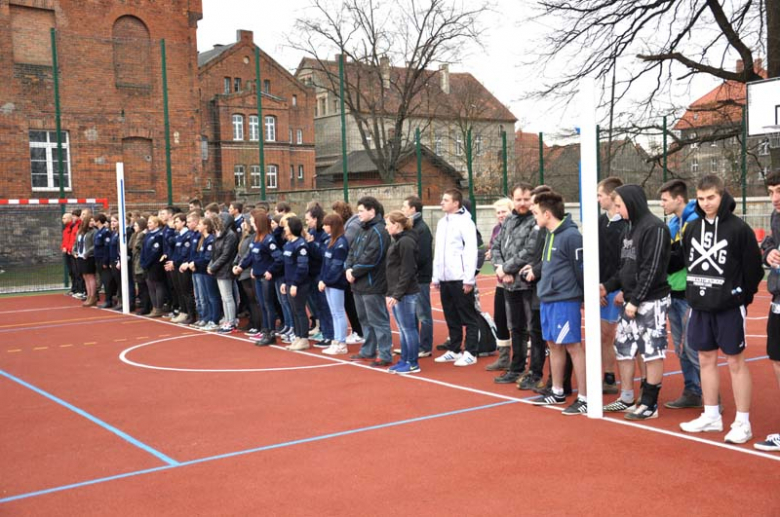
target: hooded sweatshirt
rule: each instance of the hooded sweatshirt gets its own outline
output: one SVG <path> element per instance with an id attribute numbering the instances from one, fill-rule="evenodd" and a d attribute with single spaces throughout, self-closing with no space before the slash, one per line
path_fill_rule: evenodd
<path id="1" fill-rule="evenodd" d="M 686 206 L 681 217 L 673 216 L 667 223 L 670 232 L 672 243 L 672 258 L 669 265 L 668 272 L 668 282 L 671 288 L 673 297 L 678 298 L 684 298 L 686 287 L 686 281 L 687 271 L 684 266 L 684 259 L 680 261 L 675 260 L 677 247 L 681 247 L 681 238 L 683 231 L 688 223 L 699 217 L 695 210 L 698 202 L 693 198 Z"/>
<path id="2" fill-rule="evenodd" d="M 707 221 L 703 211 L 697 203 L 696 211 L 701 218 L 689 223 L 683 233 L 683 250 L 688 271 L 686 297 L 691 307 L 699 311 L 717 312 L 751 303 L 764 274 L 762 266 L 762 257 L 753 230 L 740 218 L 732 214 L 737 204 L 728 192 L 724 191 L 719 209 L 714 221 Z"/>
<path id="3" fill-rule="evenodd" d="M 478 248 L 476 227 L 469 212 L 462 206 L 458 211 L 445 215 L 438 222 L 435 239 L 432 279 L 433 284 L 448 281 L 461 281 L 467 285 L 475 285 L 476 281 L 475 276 L 478 260 Z"/>
<path id="4" fill-rule="evenodd" d="M 541 302 L 548 303 L 560 301 L 575 301 L 583 299 L 582 236 L 570 215 L 566 214 L 564 218 L 555 229 L 547 233 L 542 251 L 541 274 L 537 286 L 537 293 Z"/>
<path id="5" fill-rule="evenodd" d="M 404 231 L 393 236 L 387 256 L 387 296 L 392 297 L 400 301 L 404 296 L 419 293 L 419 285 L 417 279 L 418 248 L 417 235 L 412 231 Z"/>
<path id="6" fill-rule="evenodd" d="M 622 244 L 620 268 L 604 285 L 608 293 L 623 288 L 624 300 L 637 307 L 645 301 L 661 299 L 669 295 L 670 289 L 667 279 L 667 269 L 670 258 L 670 237 L 668 228 L 661 220 L 650 212 L 644 191 L 639 185 L 624 185 L 616 189 L 617 194 L 621 197 L 628 213 L 629 227 L 623 238 Z"/>

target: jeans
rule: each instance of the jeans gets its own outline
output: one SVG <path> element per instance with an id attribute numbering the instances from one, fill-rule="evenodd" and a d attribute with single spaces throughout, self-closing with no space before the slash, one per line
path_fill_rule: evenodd
<path id="1" fill-rule="evenodd" d="M 394 317 L 397 323 L 400 332 L 401 352 L 401 360 L 411 364 L 417 364 L 420 345 L 420 341 L 416 323 L 416 307 L 419 296 L 415 294 L 410 295 L 406 295 L 392 308 Z"/>
<path id="2" fill-rule="evenodd" d="M 222 309 L 220 295 L 218 285 L 216 279 L 211 275 L 203 274 L 203 283 L 208 303 L 208 307 L 206 311 L 207 315 L 205 321 L 214 323 L 218 323 L 220 319 Z"/>
<path id="3" fill-rule="evenodd" d="M 686 299 L 671 297 L 672 302 L 668 314 L 673 340 L 675 351 L 680 361 L 684 382 L 684 389 L 696 395 L 701 396 L 700 366 L 699 361 L 698 352 L 687 346 L 684 339 L 687 329 L 687 324 L 690 313 L 689 306 Z"/>
<path id="4" fill-rule="evenodd" d="M 206 321 L 208 308 L 208 303 L 207 292 L 203 278 L 203 273 L 193 273 L 192 277 L 195 299 L 196 315 L 196 320 Z"/>
<path id="5" fill-rule="evenodd" d="M 225 325 L 234 325 L 236 322 L 236 300 L 234 296 L 234 283 L 233 279 L 216 279 L 219 292 L 221 299 Z"/>
<path id="6" fill-rule="evenodd" d="M 310 287 L 308 283 L 304 283 L 297 286 L 296 296 L 293 297 L 290 293 L 291 285 L 287 284 L 287 297 L 293 312 L 294 326 L 294 333 L 296 337 L 308 339 L 309 326 L 309 322 L 306 311 L 306 303 L 308 296 Z"/>
<path id="7" fill-rule="evenodd" d="M 347 335 L 347 319 L 344 301 L 345 297 L 345 291 L 341 289 L 326 287 L 325 292 L 331 315 L 333 330 L 333 340 L 339 343 L 345 343 Z"/>
<path id="8" fill-rule="evenodd" d="M 378 354 L 380 359 L 391 362 L 392 337 L 390 324 L 384 296 L 380 294 L 361 294 L 354 292 L 356 308 L 363 328 L 365 340 L 360 349 L 360 355 L 367 358 L 374 358 Z"/>
<path id="9" fill-rule="evenodd" d="M 312 283 L 312 287 L 309 297 L 310 308 L 314 307 L 313 313 L 316 314 L 316 318 L 319 322 L 320 331 L 324 339 L 329 340 L 334 339 L 334 335 L 333 322 L 327 298 L 325 292 L 320 292 L 317 286 L 318 281 Z"/>
<path id="10" fill-rule="evenodd" d="M 430 294 L 430 283 L 421 283 L 419 286 L 420 291 L 417 297 L 416 308 L 415 310 L 417 322 L 419 323 L 419 348 L 424 351 L 431 352 L 433 344 L 433 323 Z"/>
<path id="11" fill-rule="evenodd" d="M 282 309 L 283 325 L 291 330 L 294 326 L 294 319 L 291 305 L 287 296 L 282 294 L 280 288 L 284 281 L 283 277 L 274 280 L 275 284 L 276 295 L 280 303 Z"/>
<path id="12" fill-rule="evenodd" d="M 274 330 L 275 326 L 276 314 L 273 297 L 276 296 L 275 289 L 275 281 L 263 278 L 255 278 L 255 296 L 262 312 L 262 329 Z"/>

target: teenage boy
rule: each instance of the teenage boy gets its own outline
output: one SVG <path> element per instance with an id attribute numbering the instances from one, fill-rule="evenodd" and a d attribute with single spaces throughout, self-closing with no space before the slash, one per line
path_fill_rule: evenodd
<path id="1" fill-rule="evenodd" d="M 736 408 L 736 418 L 724 440 L 729 443 L 743 444 L 753 438 L 749 415 L 752 386 L 750 373 L 744 357 L 745 341 L 746 308 L 752 301 L 764 274 L 761 254 L 753 231 L 743 220 L 732 213 L 737 203 L 726 190 L 722 179 L 715 175 L 706 175 L 697 184 L 697 212 L 701 218 L 689 223 L 683 234 L 683 251 L 687 270 L 687 297 L 691 310 L 688 326 L 687 341 L 691 348 L 699 353 L 704 407 L 704 413 L 697 419 L 679 424 L 682 430 L 688 432 L 721 432 L 723 428 L 718 402 L 719 385 L 718 356 L 720 350 L 727 358 Z"/>
<path id="2" fill-rule="evenodd" d="M 700 369 L 698 354 L 689 347 L 684 339 L 689 315 L 689 306 L 685 297 L 687 272 L 682 255 L 676 251 L 681 245 L 681 236 L 688 223 L 698 218 L 695 210 L 696 200 L 688 200 L 687 185 L 683 180 L 675 179 L 664 183 L 659 190 L 661 205 L 665 216 L 671 216 L 667 223 L 672 241 L 673 257 L 680 257 L 670 261 L 668 272 L 668 280 L 671 290 L 671 306 L 669 312 L 669 319 L 675 352 L 680 362 L 684 383 L 684 388 L 680 398 L 663 404 L 668 409 L 702 408 Z"/>
<path id="3" fill-rule="evenodd" d="M 566 402 L 563 384 L 567 350 L 571 356 L 580 394 L 575 402 L 563 411 L 563 415 L 578 415 L 587 413 L 587 393 L 585 365 L 585 352 L 581 342 L 581 308 L 583 297 L 582 236 L 570 216 L 564 212 L 563 198 L 554 191 L 535 195 L 534 216 L 539 227 L 548 229 L 543 250 L 541 274 L 537 288 L 540 303 L 543 337 L 549 345 L 552 382 L 552 388 L 543 394 L 542 398 L 533 404 L 540 405 L 560 405 Z"/>
<path id="4" fill-rule="evenodd" d="M 390 322 L 385 299 L 387 284 L 385 268 L 386 256 L 390 243 L 390 237 L 385 228 L 383 206 L 375 197 L 365 196 L 359 200 L 357 205 L 360 229 L 350 247 L 345 265 L 347 281 L 351 284 L 359 320 L 364 330 L 364 340 L 359 353 L 351 356 L 350 360 L 367 360 L 374 359 L 371 365 L 377 367 L 383 367 L 392 365 L 392 339 Z"/>
<path id="5" fill-rule="evenodd" d="M 416 315 L 419 326 L 419 332 L 420 346 L 418 356 L 422 358 L 431 356 L 433 339 L 433 322 L 430 295 L 430 286 L 432 279 L 433 260 L 432 233 L 422 217 L 423 204 L 421 199 L 416 196 L 409 196 L 403 201 L 402 212 L 413 221 L 412 231 L 416 234 L 418 243 L 418 256 L 417 279 L 420 290 L 416 306 Z"/>
<path id="6" fill-rule="evenodd" d="M 630 228 L 623 236 L 619 268 L 608 281 L 600 285 L 600 294 L 603 298 L 610 293 L 622 288 L 624 301 L 618 324 L 614 345 L 621 381 L 621 395 L 616 401 L 603 407 L 606 412 L 627 411 L 625 418 L 629 420 L 642 420 L 657 418 L 658 414 L 657 402 L 663 376 L 663 361 L 667 344 L 666 320 L 671 301 L 666 272 L 670 258 L 670 240 L 668 228 L 661 220 L 650 212 L 644 191 L 640 185 L 625 185 L 615 189 L 612 195 L 614 206 L 623 219 L 630 221 Z M 640 354 L 646 366 L 647 374 L 640 401 L 634 404 L 634 358 Z"/>
<path id="7" fill-rule="evenodd" d="M 244 216 L 243 213 L 244 207 L 242 203 L 236 202 L 235 201 L 230 203 L 228 210 L 229 215 L 233 217 L 234 224 L 233 225 L 236 232 L 240 239 L 242 232 L 242 224 L 244 220 Z"/>
<path id="8" fill-rule="evenodd" d="M 770 360 L 779 386 L 780 386 L 780 170 L 776 170 L 767 177 L 766 181 L 774 211 L 771 218 L 771 234 L 763 241 L 762 246 L 764 263 L 771 268 L 768 279 L 768 289 L 772 297 L 767 326 L 767 354 Z M 780 452 L 780 433 L 767 435 L 766 440 L 753 444 L 757 450 Z"/>
<path id="9" fill-rule="evenodd" d="M 615 177 L 608 177 L 598 183 L 597 192 L 597 197 L 602 213 L 598 218 L 600 274 L 600 282 L 604 283 L 613 276 L 619 268 L 622 238 L 628 226 L 628 222 L 622 218 L 614 205 L 612 194 L 615 189 L 623 185 L 622 179 Z M 616 299 L 620 291 L 616 290 L 606 294 L 601 300 L 601 319 L 602 359 L 604 374 L 602 388 L 604 394 L 618 394 L 615 376 L 615 368 L 616 358 L 613 344 L 620 313 L 620 303 L 616 303 Z"/>
<path id="10" fill-rule="evenodd" d="M 520 270 L 532 261 L 536 241 L 534 233 L 536 222 L 533 215 L 530 211 L 532 186 L 525 183 L 519 183 L 512 188 L 513 211 L 505 220 L 493 242 L 491 249 L 491 258 L 497 277 L 501 279 L 504 290 L 506 316 L 511 336 L 511 360 L 505 373 L 494 379 L 497 384 L 515 383 L 525 371 L 529 337 L 531 333 L 533 286 L 520 274 Z M 500 350 L 504 355 L 509 348 L 503 347 Z"/>
<path id="11" fill-rule="evenodd" d="M 434 362 L 451 362 L 460 367 L 475 365 L 478 360 L 478 316 L 475 306 L 475 275 L 477 260 L 477 234 L 475 225 L 470 214 L 463 206 L 463 195 L 458 189 L 446 189 L 442 197 L 441 204 L 444 215 L 438 222 L 434 252 L 432 283 L 440 292 L 442 307 L 449 332 L 448 350 L 442 355 L 436 358 Z M 465 350 L 461 353 L 461 346 L 463 342 L 463 326 L 466 326 Z"/>

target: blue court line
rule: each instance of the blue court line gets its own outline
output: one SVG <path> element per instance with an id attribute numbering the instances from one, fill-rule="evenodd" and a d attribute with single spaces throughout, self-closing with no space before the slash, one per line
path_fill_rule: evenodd
<path id="1" fill-rule="evenodd" d="M 143 443 L 124 432 L 77 407 L 35 386 L 0 369 L 0 375 L 5 377 L 31 390 L 68 409 L 87 419 L 123 439 L 133 445 L 151 454 L 167 464 L 173 466 L 180 464 L 171 458 Z"/>
<path id="2" fill-rule="evenodd" d="M 488 409 L 518 403 L 518 401 L 511 400 L 430 415 L 359 428 L 269 445 L 228 453 L 147 469 L 95 479 L 7 497 L 0 499 L 0 504 L 38 496 L 131 477 L 229 458 L 270 450 L 278 449 L 296 445 L 315 442 L 345 436 L 435 419 Z"/>

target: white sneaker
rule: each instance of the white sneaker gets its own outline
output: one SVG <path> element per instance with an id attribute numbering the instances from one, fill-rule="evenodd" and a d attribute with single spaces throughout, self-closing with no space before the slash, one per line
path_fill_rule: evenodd
<path id="1" fill-rule="evenodd" d="M 752 430 L 749 422 L 742 422 L 736 421 L 731 424 L 731 429 L 724 438 L 725 443 L 739 444 L 743 444 L 752 439 Z"/>
<path id="2" fill-rule="evenodd" d="M 711 419 L 703 414 L 693 421 L 680 423 L 680 427 L 683 431 L 692 433 L 707 432 L 722 432 L 723 428 L 722 418 L 719 416 L 715 419 Z"/>
<path id="3" fill-rule="evenodd" d="M 220 328 L 216 323 L 212 322 L 208 322 L 207 324 L 200 328 L 202 329 L 202 330 L 211 332 L 216 331 Z"/>
<path id="4" fill-rule="evenodd" d="M 447 351 L 446 353 L 434 359 L 434 361 L 440 363 L 451 362 L 455 362 L 461 359 L 462 355 L 461 353 L 456 353 L 451 351 Z"/>
<path id="5" fill-rule="evenodd" d="M 346 339 L 345 341 L 347 345 L 361 344 L 364 342 L 364 338 L 363 338 L 353 331 Z"/>
<path id="6" fill-rule="evenodd" d="M 341 343 L 333 342 L 328 348 L 322 351 L 323 354 L 330 355 L 343 355 L 348 353 L 347 345 L 343 342 Z"/>
<path id="7" fill-rule="evenodd" d="M 464 351 L 459 359 L 455 361 L 454 366 L 458 367 L 467 366 L 475 365 L 478 361 L 478 359 L 467 351 Z"/>

